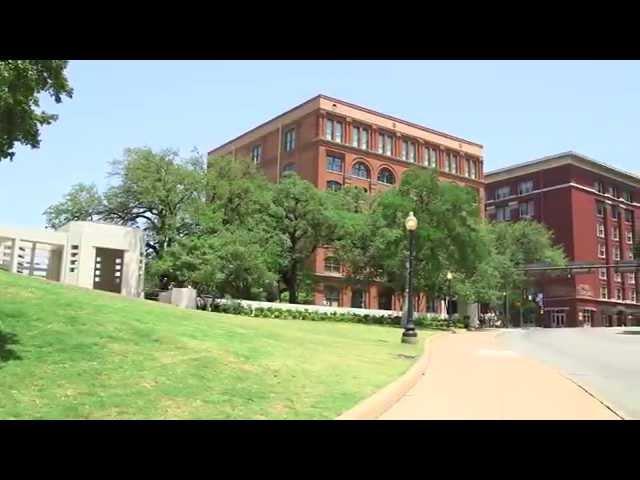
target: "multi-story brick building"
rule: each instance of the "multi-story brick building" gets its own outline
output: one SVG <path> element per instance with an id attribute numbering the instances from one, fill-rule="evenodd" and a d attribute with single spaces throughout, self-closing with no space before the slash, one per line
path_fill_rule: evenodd
<path id="1" fill-rule="evenodd" d="M 640 177 L 620 170 L 573 152 L 567 152 L 486 173 L 487 186 L 486 216 L 490 219 L 502 221 L 532 218 L 548 226 L 554 233 L 556 242 L 564 247 L 569 260 L 580 263 L 610 265 L 633 259 L 640 218 Z M 547 276 L 537 285 L 544 297 L 544 325 L 549 327 L 570 326 L 608 326 L 625 325 L 640 321 L 638 299 L 638 279 L 636 274 L 610 267 L 593 269 L 590 273 L 578 273 L 556 277 Z"/>
<path id="2" fill-rule="evenodd" d="M 481 206 L 484 201 L 483 156 L 482 145 L 349 103 L 322 95 L 311 99 L 210 151 L 209 158 L 226 155 L 249 157 L 262 167 L 265 174 L 271 181 L 278 182 L 284 172 L 292 171 L 321 189 L 338 189 L 348 185 L 359 186 L 371 194 L 389 188 L 398 183 L 403 172 L 413 164 L 436 168 L 443 180 L 455 182 L 477 189 Z M 317 251 L 309 261 L 317 277 L 315 297 L 315 304 L 399 310 L 403 297 L 382 284 L 351 286 L 344 282 L 343 270 L 331 254 L 331 250 L 328 246 Z M 417 301 L 417 311 L 441 311 L 442 304 L 420 295 Z"/>

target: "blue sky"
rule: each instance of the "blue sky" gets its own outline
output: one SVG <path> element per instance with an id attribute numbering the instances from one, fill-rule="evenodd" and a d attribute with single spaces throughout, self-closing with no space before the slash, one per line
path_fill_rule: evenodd
<path id="1" fill-rule="evenodd" d="M 101 190 L 107 183 L 108 163 L 128 147 L 176 148 L 186 155 L 195 147 L 204 152 L 319 93 L 323 93 L 483 144 L 487 170 L 572 149 L 625 170 L 640 172 L 636 143 L 640 132 L 640 62 L 584 61 L 189 61 L 70 61 L 68 76 L 75 90 L 74 98 L 58 106 L 44 99 L 42 106 L 48 111 L 60 114 L 59 120 L 43 130 L 41 149 L 18 148 L 14 161 L 0 161 L 0 225 L 37 227 L 45 224 L 42 212 L 78 182 L 95 182 Z"/>

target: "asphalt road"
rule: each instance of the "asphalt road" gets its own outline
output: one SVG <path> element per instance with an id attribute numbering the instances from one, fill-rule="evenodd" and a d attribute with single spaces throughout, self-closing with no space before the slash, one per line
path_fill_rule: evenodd
<path id="1" fill-rule="evenodd" d="M 543 362 L 557 369 L 596 396 L 626 418 L 640 419 L 640 327 L 619 327 L 615 328 L 565 328 L 551 329 L 535 328 L 515 330 L 506 330 L 500 338 L 510 349 Z"/>

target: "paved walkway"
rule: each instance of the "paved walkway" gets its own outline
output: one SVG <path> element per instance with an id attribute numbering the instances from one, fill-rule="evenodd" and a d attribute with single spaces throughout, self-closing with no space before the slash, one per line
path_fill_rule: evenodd
<path id="1" fill-rule="evenodd" d="M 524 419 L 619 419 L 611 411 L 572 382 L 550 368 L 507 349 L 496 331 L 482 332 L 466 332 L 442 335 L 428 345 L 429 366 L 424 376 L 402 399 L 382 415 L 379 419 Z"/>

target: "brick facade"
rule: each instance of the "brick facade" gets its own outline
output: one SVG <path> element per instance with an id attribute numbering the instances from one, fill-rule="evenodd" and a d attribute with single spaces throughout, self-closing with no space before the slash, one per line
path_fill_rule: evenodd
<path id="1" fill-rule="evenodd" d="M 261 146 L 261 158 L 257 161 L 270 181 L 278 182 L 284 170 L 292 169 L 301 177 L 323 190 L 332 187 L 352 185 L 363 187 L 370 195 L 398 185 L 404 171 L 414 164 L 426 166 L 434 159 L 441 179 L 477 189 L 480 204 L 484 203 L 483 149 L 481 145 L 339 100 L 319 95 L 209 152 L 210 157 L 227 155 L 251 157 L 253 147 Z M 402 295 L 381 284 L 349 285 L 344 282 L 342 272 L 326 271 L 325 260 L 330 254 L 330 248 L 319 248 L 309 261 L 317 277 L 314 300 L 316 305 L 325 305 L 328 286 L 339 289 L 339 306 L 401 310 L 402 306 Z M 338 172 L 327 169 L 327 156 L 334 156 L 342 160 Z M 422 293 L 416 300 L 418 313 L 427 311 L 428 297 Z M 286 152 L 286 132 L 295 128 L 295 147 Z M 380 136 L 383 132 L 389 140 L 381 145 Z M 438 304 L 435 311 L 441 311 L 442 305 Z M 359 141 L 354 145 L 356 134 Z M 384 150 L 390 146 L 392 151 Z"/>
<path id="2" fill-rule="evenodd" d="M 486 173 L 487 189 L 486 215 L 491 220 L 505 219 L 519 220 L 521 211 L 547 226 L 553 231 L 556 243 L 563 246 L 569 261 L 609 264 L 617 263 L 616 249 L 620 251 L 620 260 L 632 260 L 633 246 L 639 233 L 640 211 L 640 177 L 620 171 L 573 152 L 568 152 L 525 164 Z M 564 312 L 565 326 L 575 327 L 590 324 L 594 326 L 614 326 L 638 322 L 640 317 L 630 316 L 638 311 L 638 275 L 622 273 L 618 277 L 614 267 L 602 271 L 579 273 L 559 278 L 545 277 L 536 287 L 543 293 L 545 312 L 542 322 L 546 327 L 557 326 L 563 318 L 559 313 Z M 622 295 L 622 301 L 616 298 L 617 288 Z M 531 192 L 525 193 L 528 187 L 527 182 L 531 182 Z M 615 211 L 619 212 L 620 219 L 612 217 Z M 606 292 L 608 299 L 602 298 Z"/>

